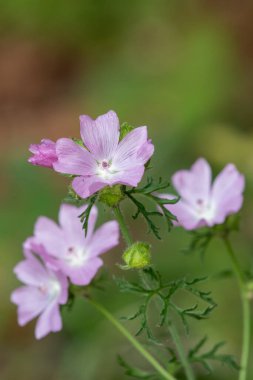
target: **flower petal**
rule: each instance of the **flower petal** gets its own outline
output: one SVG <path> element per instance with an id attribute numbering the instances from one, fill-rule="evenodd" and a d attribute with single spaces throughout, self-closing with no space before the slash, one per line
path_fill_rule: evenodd
<path id="1" fill-rule="evenodd" d="M 88 285 L 95 276 L 99 268 L 103 265 L 103 261 L 99 258 L 98 257 L 94 257 L 94 258 L 89 259 L 82 264 L 81 266 L 75 266 L 66 264 L 68 263 L 62 262 L 61 268 L 64 272 L 70 279 L 73 284 L 78 285 Z"/>
<path id="2" fill-rule="evenodd" d="M 233 164 L 228 164 L 223 170 L 216 178 L 213 185 L 212 192 L 212 202 L 216 210 L 215 220 L 216 224 L 223 223 L 226 217 L 231 214 L 238 212 L 242 206 L 243 200 L 242 194 L 245 186 L 245 181 L 244 177 L 236 168 Z"/>
<path id="3" fill-rule="evenodd" d="M 94 158 L 87 150 L 71 140 L 67 138 L 61 138 L 56 143 L 56 153 L 59 160 L 53 164 L 54 170 L 61 173 L 76 175 L 90 175 L 94 174 L 96 163 Z"/>
<path id="4" fill-rule="evenodd" d="M 35 329 L 35 335 L 36 339 L 40 339 L 46 336 L 48 333 L 60 331 L 62 328 L 62 322 L 61 315 L 59 309 L 59 305 L 56 303 L 52 303 L 45 309 L 38 319 Z"/>
<path id="5" fill-rule="evenodd" d="M 204 202 L 208 203 L 210 197 L 211 183 L 211 170 L 210 166 L 206 160 L 202 158 L 200 158 L 193 164 L 190 170 L 181 170 L 175 173 L 172 179 L 173 184 L 175 188 L 182 198 L 188 203 L 194 206 L 200 202 Z"/>
<path id="6" fill-rule="evenodd" d="M 46 249 L 47 253 L 56 257 L 60 257 L 62 253 L 65 249 L 66 245 L 65 237 L 63 232 L 55 222 L 50 219 L 46 217 L 39 217 L 35 225 L 34 236 L 35 234 L 35 241 L 39 244 L 43 245 Z"/>
<path id="7" fill-rule="evenodd" d="M 146 145 L 147 143 L 147 127 L 143 126 L 145 127 L 140 127 L 136 128 L 126 135 L 122 141 L 119 144 L 113 158 L 113 165 L 119 170 L 127 169 L 131 169 L 137 165 L 143 165 L 150 157 L 151 152 L 153 152 L 151 145 Z"/>
<path id="8" fill-rule="evenodd" d="M 110 181 L 110 185 L 113 185 L 118 183 L 123 185 L 136 187 L 141 180 L 144 174 L 145 169 L 144 165 L 140 165 L 136 166 L 132 165 L 134 166 L 130 169 L 122 170 L 123 171 L 114 174 L 114 175 Z"/>
<path id="9" fill-rule="evenodd" d="M 181 200 L 174 204 L 170 204 L 164 205 L 171 213 L 177 217 L 177 221 L 173 224 L 181 226 L 187 230 L 192 230 L 200 226 L 207 225 L 197 213 L 195 213 L 193 208 L 188 204 L 182 200 Z M 169 195 L 167 199 L 173 199 L 173 197 Z M 164 194 L 162 197 L 164 198 Z"/>
<path id="10" fill-rule="evenodd" d="M 28 285 L 32 285 L 37 286 L 44 282 L 48 280 L 48 274 L 45 268 L 40 262 L 38 259 L 37 259 L 32 255 L 27 259 L 22 261 L 14 267 L 14 272 L 19 280 Z"/>
<path id="11" fill-rule="evenodd" d="M 99 116 L 96 120 L 92 120 L 89 116 L 85 115 L 80 115 L 80 124 L 81 136 L 86 147 L 93 153 L 97 160 L 111 159 L 117 147 L 119 139 L 119 121 L 117 116 L 114 111 L 110 111 L 103 115 Z"/>
<path id="12" fill-rule="evenodd" d="M 72 182 L 72 186 L 74 190 L 80 197 L 84 199 L 87 198 L 104 187 L 107 186 L 107 183 L 103 181 L 99 178 L 95 176 L 86 177 L 82 176 L 80 177 L 76 177 Z"/>
<path id="13" fill-rule="evenodd" d="M 120 238 L 118 222 L 114 221 L 111 221 L 104 224 L 98 229 L 96 230 L 91 239 L 88 246 L 88 250 L 90 253 L 90 257 L 95 257 L 102 254 L 106 252 L 114 247 L 119 244 L 119 236 Z"/>

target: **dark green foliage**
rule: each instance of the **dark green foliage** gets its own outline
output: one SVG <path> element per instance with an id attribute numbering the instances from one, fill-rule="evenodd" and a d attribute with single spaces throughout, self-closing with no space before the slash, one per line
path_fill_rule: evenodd
<path id="1" fill-rule="evenodd" d="M 82 224 L 83 224 L 83 228 L 86 236 L 88 231 L 88 223 L 91 210 L 97 199 L 98 195 L 99 194 L 95 194 L 95 195 L 89 198 L 87 207 L 84 212 L 80 215 L 79 216 L 80 219 Z"/>
<path id="2" fill-rule="evenodd" d="M 160 379 L 157 374 L 149 373 L 145 371 L 135 368 L 131 366 L 120 356 L 118 356 L 118 362 L 120 366 L 124 369 L 126 375 L 137 379 L 156 380 Z"/>
<path id="3" fill-rule="evenodd" d="M 127 197 L 133 202 L 137 209 L 137 210 L 133 217 L 135 219 L 141 214 L 146 221 L 150 231 L 154 234 L 157 239 L 161 239 L 159 233 L 159 229 L 155 223 L 154 224 L 153 217 L 156 216 L 165 217 L 168 227 L 169 232 L 176 218 L 165 206 L 167 204 L 174 204 L 178 202 L 179 198 L 174 196 L 173 199 L 167 199 L 160 195 L 159 195 L 158 191 L 167 189 L 170 185 L 169 181 L 163 182 L 161 178 L 159 180 L 157 184 L 154 180 L 148 177 L 147 184 L 140 188 L 133 188 L 129 190 L 124 191 Z M 152 201 L 156 204 L 157 208 L 156 210 L 149 211 L 143 203 L 136 199 L 136 195 L 141 195 L 147 198 Z"/>
<path id="4" fill-rule="evenodd" d="M 209 338 L 205 337 L 204 336 L 189 352 L 188 357 L 191 362 L 196 362 L 200 363 L 210 374 L 212 371 L 212 366 L 210 365 L 210 361 L 217 361 L 230 367 L 233 369 L 239 370 L 240 368 L 232 355 L 224 354 L 219 353 L 220 348 L 224 346 L 225 342 L 220 342 L 216 344 L 210 349 L 207 351 L 200 353 L 201 350 Z"/>

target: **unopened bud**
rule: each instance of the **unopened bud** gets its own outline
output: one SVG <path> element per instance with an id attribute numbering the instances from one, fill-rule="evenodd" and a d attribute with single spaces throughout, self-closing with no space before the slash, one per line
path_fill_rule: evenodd
<path id="1" fill-rule="evenodd" d="M 142 242 L 137 242 L 133 244 L 128 248 L 127 248 L 122 257 L 126 265 L 127 266 L 123 269 L 140 269 L 150 265 L 151 263 L 151 256 L 150 245 L 146 243 Z"/>

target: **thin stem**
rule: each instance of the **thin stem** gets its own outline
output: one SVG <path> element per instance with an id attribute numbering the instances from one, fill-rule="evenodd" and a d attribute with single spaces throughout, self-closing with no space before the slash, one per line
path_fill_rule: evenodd
<path id="1" fill-rule="evenodd" d="M 188 380 L 195 380 L 195 376 L 193 372 L 192 368 L 185 353 L 180 337 L 174 324 L 170 324 L 172 325 L 169 325 L 169 331 L 176 347 L 177 351 L 183 367 L 185 371 L 186 376 Z"/>
<path id="2" fill-rule="evenodd" d="M 247 369 L 249 357 L 250 349 L 250 332 L 251 328 L 250 323 L 250 302 L 247 293 L 245 278 L 244 274 L 236 257 L 230 242 L 228 238 L 224 236 L 224 241 L 234 269 L 237 278 L 240 291 L 242 305 L 243 321 L 243 331 L 241 360 L 240 365 L 239 380 L 247 380 Z"/>
<path id="3" fill-rule="evenodd" d="M 122 324 L 117 321 L 111 313 L 100 304 L 95 301 L 91 299 L 87 299 L 107 320 L 111 322 L 122 335 L 132 344 L 135 348 L 150 364 L 164 379 L 169 380 L 176 380 L 176 378 L 169 374 L 152 355 L 133 337 L 125 328 Z"/>
<path id="4" fill-rule="evenodd" d="M 113 209 L 115 216 L 116 217 L 120 227 L 122 235 L 127 245 L 127 246 L 131 246 L 133 243 L 132 239 L 129 232 L 126 224 L 122 213 L 118 205 L 117 207 L 113 208 Z"/>
<path id="5" fill-rule="evenodd" d="M 168 329 L 172 338 L 176 348 L 183 367 L 187 378 L 189 380 L 195 380 L 195 376 L 193 372 L 192 368 L 185 353 L 179 334 L 178 334 L 176 326 L 174 324 L 170 324 Z M 144 271 L 139 271 L 141 279 L 148 289 L 149 287 L 148 281 L 147 283 L 144 273 L 142 272 Z M 155 301 L 156 307 L 159 308 L 159 306 L 156 299 Z"/>

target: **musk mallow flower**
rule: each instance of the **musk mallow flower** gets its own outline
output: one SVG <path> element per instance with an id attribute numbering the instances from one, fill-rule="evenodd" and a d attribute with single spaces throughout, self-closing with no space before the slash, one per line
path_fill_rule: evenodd
<path id="1" fill-rule="evenodd" d="M 38 317 L 35 329 L 35 336 L 37 339 L 41 339 L 49 333 L 61 330 L 62 326 L 62 321 L 60 311 L 60 305 L 66 304 L 68 297 L 68 282 L 66 276 L 47 267 L 43 260 L 38 258 L 30 251 L 26 248 L 25 253 L 25 260 L 21 261 L 14 269 L 14 272 L 19 280 L 24 283 L 24 286 L 20 287 L 12 292 L 11 297 L 11 301 L 18 306 L 18 321 L 19 325 L 23 326 L 33 319 Z"/>
<path id="2" fill-rule="evenodd" d="M 234 164 L 229 164 L 221 171 L 212 184 L 212 175 L 210 166 L 204 158 L 199 158 L 192 166 L 189 170 L 181 170 L 175 173 L 172 178 L 172 182 L 174 187 L 177 191 L 181 198 L 178 203 L 165 205 L 165 207 L 177 217 L 178 224 L 188 230 L 192 230 L 200 227 L 207 226 L 211 227 L 217 224 L 221 224 L 225 221 L 226 217 L 239 211 L 243 202 L 243 192 L 245 183 L 244 176 L 239 173 Z"/>
<path id="3" fill-rule="evenodd" d="M 120 126 L 118 118 L 114 110 L 109 112 L 96 118 L 95 120 L 86 115 L 80 116 L 80 131 L 84 147 L 67 138 L 61 138 L 56 143 L 56 152 L 58 160 L 52 164 L 55 171 L 76 176 L 72 182 L 72 186 L 75 192 L 82 198 L 86 198 L 105 187 L 120 184 L 136 187 L 142 178 L 145 168 L 145 164 L 150 158 L 155 150 L 151 140 L 148 139 L 146 126 L 136 128 L 131 131 L 120 141 Z"/>
<path id="4" fill-rule="evenodd" d="M 52 220 L 46 217 L 40 217 L 35 224 L 34 236 L 28 239 L 26 243 L 31 248 L 35 246 L 49 266 L 55 270 L 59 270 L 67 276 L 73 284 L 80 285 L 88 285 L 94 277 L 99 268 L 104 264 L 100 256 L 117 245 L 119 241 L 119 229 L 117 221 L 110 221 L 105 223 L 96 230 L 94 230 L 97 217 L 97 209 L 94 205 L 89 216 L 88 231 L 86 237 L 78 216 L 84 211 L 86 206 L 79 208 L 72 205 L 64 204 L 60 206 L 59 219 L 59 225 Z"/>
<path id="5" fill-rule="evenodd" d="M 42 140 L 41 140 L 40 144 L 31 144 L 29 148 L 29 151 L 34 154 L 28 160 L 28 162 L 34 165 L 42 166 L 45 167 L 52 168 L 54 163 L 57 161 L 56 148 L 56 143 L 48 139 L 44 139 Z"/>

